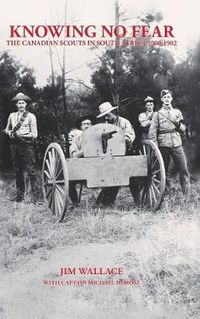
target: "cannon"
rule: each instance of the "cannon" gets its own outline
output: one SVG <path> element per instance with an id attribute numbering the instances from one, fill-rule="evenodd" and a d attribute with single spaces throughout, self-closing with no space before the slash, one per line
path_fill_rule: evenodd
<path id="1" fill-rule="evenodd" d="M 148 140 L 143 141 L 140 145 L 136 146 L 132 155 L 126 155 L 126 150 L 125 135 L 122 129 L 111 124 L 105 123 L 103 124 L 97 124 L 87 129 L 83 134 L 83 158 L 66 158 L 60 145 L 56 143 L 50 143 L 45 152 L 43 163 L 42 175 L 43 193 L 46 204 L 53 217 L 57 221 L 61 221 L 64 217 L 68 210 L 68 206 L 71 202 L 69 196 L 69 182 L 83 183 L 89 188 L 99 188 L 119 186 L 129 186 L 131 178 L 137 185 L 138 194 L 141 207 L 155 211 L 160 206 L 165 188 L 165 170 L 163 160 L 160 152 L 156 144 Z"/>

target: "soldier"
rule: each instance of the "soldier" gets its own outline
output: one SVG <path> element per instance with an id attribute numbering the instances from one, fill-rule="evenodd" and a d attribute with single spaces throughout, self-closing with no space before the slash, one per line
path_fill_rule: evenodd
<path id="1" fill-rule="evenodd" d="M 167 186 L 170 186 L 170 180 L 168 170 L 169 168 L 170 158 L 172 158 L 176 167 L 180 177 L 180 181 L 183 193 L 186 197 L 186 201 L 188 199 L 190 187 L 190 179 L 185 154 L 182 146 L 181 133 L 185 131 L 186 127 L 183 123 L 183 117 L 181 111 L 177 109 L 174 109 L 171 103 L 173 99 L 172 92 L 168 90 L 161 90 L 161 100 L 163 104 L 160 110 L 154 114 L 150 128 L 149 133 L 149 138 L 158 144 L 163 157 L 166 172 L 167 180 Z"/>
<path id="2" fill-rule="evenodd" d="M 13 164 L 15 168 L 16 178 L 16 184 L 17 192 L 16 201 L 21 202 L 24 198 L 25 189 L 24 172 L 26 171 L 30 178 L 31 185 L 33 196 L 33 200 L 36 201 L 37 199 L 36 171 L 35 166 L 35 157 L 33 144 L 34 140 L 38 137 L 37 127 L 37 123 L 35 115 L 31 113 L 26 110 L 27 105 L 30 100 L 30 98 L 22 93 L 18 93 L 12 100 L 12 101 L 16 102 L 17 112 L 11 113 L 8 120 L 5 132 L 10 138 L 10 147 Z"/>
<path id="3" fill-rule="evenodd" d="M 147 139 L 148 139 L 148 134 L 151 123 L 154 113 L 154 100 L 152 97 L 148 96 L 147 96 L 144 101 L 146 110 L 145 112 L 139 114 L 138 120 L 139 120 L 142 130 L 142 140 Z"/>

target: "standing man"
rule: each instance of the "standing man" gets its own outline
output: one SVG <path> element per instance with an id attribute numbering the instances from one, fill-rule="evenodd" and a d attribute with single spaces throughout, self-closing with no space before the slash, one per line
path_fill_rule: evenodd
<path id="1" fill-rule="evenodd" d="M 33 200 L 36 201 L 37 199 L 36 171 L 35 166 L 35 157 L 33 145 L 34 139 L 36 139 L 38 135 L 37 128 L 37 123 L 35 115 L 31 113 L 26 110 L 27 105 L 30 100 L 30 98 L 22 93 L 18 93 L 12 100 L 12 101 L 16 102 L 17 109 L 18 111 L 10 114 L 5 131 L 5 132 L 10 138 L 10 147 L 12 160 L 15 168 L 16 178 L 16 182 L 17 194 L 16 201 L 20 202 L 24 199 L 25 189 L 24 172 L 26 171 L 30 178 L 31 185 L 33 197 Z"/>
<path id="2" fill-rule="evenodd" d="M 127 152 L 132 146 L 132 144 L 135 139 L 135 133 L 133 128 L 130 122 L 126 119 L 117 115 L 115 112 L 116 112 L 117 107 L 113 107 L 109 102 L 105 102 L 99 106 L 99 115 L 96 117 L 102 119 L 103 122 L 107 122 L 107 123 L 115 125 L 119 127 L 123 130 L 125 135 L 126 148 Z M 115 199 L 119 190 L 119 187 L 107 187 L 103 188 L 99 195 L 97 199 L 97 204 L 110 205 L 114 204 Z M 136 194 L 136 188 L 132 180 L 130 183 L 130 189 L 135 201 L 137 201 Z"/>
<path id="3" fill-rule="evenodd" d="M 148 134 L 151 123 L 154 113 L 154 100 L 152 97 L 148 96 L 147 96 L 144 101 L 146 110 L 145 112 L 139 114 L 138 120 L 139 120 L 142 130 L 142 140 L 148 139 Z"/>
<path id="4" fill-rule="evenodd" d="M 150 128 L 149 133 L 149 138 L 155 142 L 157 142 L 164 160 L 165 167 L 167 179 L 167 185 L 170 186 L 170 182 L 168 170 L 169 168 L 170 158 L 172 158 L 179 174 L 183 194 L 186 196 L 186 200 L 188 199 L 190 187 L 190 179 L 185 154 L 182 146 L 182 142 L 180 134 L 181 133 L 185 132 L 186 127 L 183 123 L 183 117 L 181 111 L 173 108 L 172 103 L 173 97 L 171 91 L 165 89 L 161 91 L 161 100 L 163 104 L 160 110 L 154 114 Z"/>

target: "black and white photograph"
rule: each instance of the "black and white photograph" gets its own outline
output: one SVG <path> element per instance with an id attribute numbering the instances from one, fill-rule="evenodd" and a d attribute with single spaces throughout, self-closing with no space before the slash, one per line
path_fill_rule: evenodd
<path id="1" fill-rule="evenodd" d="M 199 20 L 200 0 L 185 1 L 137 0 L 70 0 L 16 1 L 2 1 L 0 13 L 0 254 L 0 319 L 200 319 L 200 95 L 200 35 Z"/>

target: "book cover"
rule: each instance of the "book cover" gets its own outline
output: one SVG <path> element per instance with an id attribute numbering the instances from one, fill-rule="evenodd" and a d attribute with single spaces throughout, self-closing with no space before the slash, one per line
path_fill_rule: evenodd
<path id="1" fill-rule="evenodd" d="M 199 125 L 200 119 L 199 102 L 200 60 L 199 1 L 174 1 L 88 0 L 72 0 L 14 1 L 8 0 L 1 3 L 0 34 L 0 211 L 1 228 L 0 235 L 0 319 L 58 319 L 121 318 L 144 319 L 199 318 L 200 312 L 199 292 L 200 288 L 199 221 L 200 194 L 199 171 Z M 166 134 L 176 135 L 183 148 L 189 171 L 188 177 L 181 175 L 181 169 L 185 164 L 170 161 L 167 174 L 162 151 L 150 141 L 140 121 L 155 121 L 155 117 L 146 118 L 148 102 L 156 113 L 162 107 L 163 97 L 170 92 L 173 96 L 172 104 L 175 114 L 179 116 L 178 128 L 185 127 L 182 140 L 174 122 L 161 132 L 162 140 Z M 18 100 L 24 101 L 28 112 L 17 128 L 13 130 L 11 112 L 17 114 Z M 36 117 L 38 133 L 37 140 L 31 137 L 31 142 L 16 132 L 25 132 Z M 30 167 L 35 157 L 37 190 L 32 188 Z M 74 137 L 80 142 L 79 156 L 72 157 L 74 149 L 69 147 Z M 18 181 L 24 179 L 23 198 L 17 199 Z M 184 193 L 184 177 L 190 182 L 190 192 Z M 107 119 L 108 123 L 99 123 L 110 113 L 116 116 Z M 161 122 L 170 120 L 161 114 Z M 23 164 L 31 150 L 29 161 Z M 170 181 L 170 188 L 166 181 L 166 174 Z"/>

